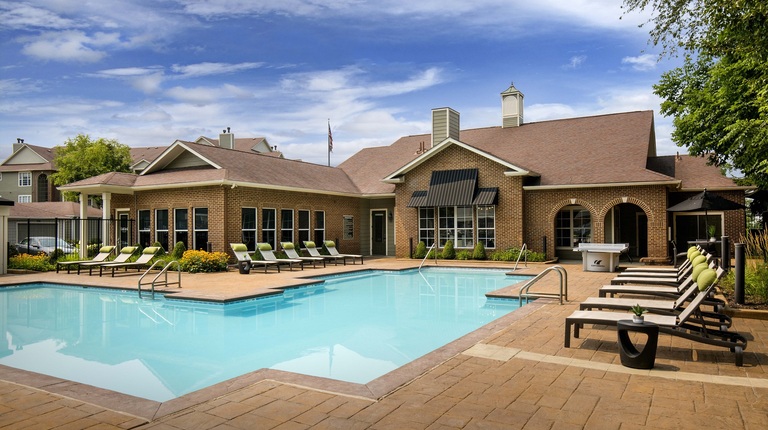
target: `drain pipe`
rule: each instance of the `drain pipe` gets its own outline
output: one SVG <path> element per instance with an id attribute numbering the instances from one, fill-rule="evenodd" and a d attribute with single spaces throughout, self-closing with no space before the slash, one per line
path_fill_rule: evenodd
<path id="1" fill-rule="evenodd" d="M 745 298 L 745 252 L 743 243 L 735 243 L 735 273 L 734 288 L 735 300 L 737 304 L 744 304 Z"/>

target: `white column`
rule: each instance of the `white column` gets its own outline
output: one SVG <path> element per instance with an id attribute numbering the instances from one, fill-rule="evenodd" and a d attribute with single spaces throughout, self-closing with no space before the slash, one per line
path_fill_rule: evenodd
<path id="1" fill-rule="evenodd" d="M 102 245 L 109 245 L 111 242 L 109 227 L 109 221 L 108 221 L 111 217 L 111 193 L 105 192 L 102 195 L 102 217 L 103 221 L 102 230 L 102 235 L 103 241 Z"/>
<path id="2" fill-rule="evenodd" d="M 88 195 L 81 192 L 80 197 L 80 255 L 81 259 L 87 259 L 87 209 Z"/>

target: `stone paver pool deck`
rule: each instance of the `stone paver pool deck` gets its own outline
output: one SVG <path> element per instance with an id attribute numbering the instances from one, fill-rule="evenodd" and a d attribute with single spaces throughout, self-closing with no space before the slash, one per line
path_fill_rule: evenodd
<path id="1" fill-rule="evenodd" d="M 671 429 L 768 428 L 768 320 L 735 317 L 732 329 L 745 335 L 749 340 L 742 367 L 735 366 L 733 354 L 725 350 L 661 334 L 654 370 L 637 370 L 621 366 L 618 355 L 615 328 L 587 325 L 569 349 L 563 347 L 564 319 L 587 297 L 597 295 L 598 286 L 607 283 L 616 274 L 583 272 L 580 264 L 563 264 L 568 274 L 569 301 L 562 306 L 554 300 L 539 300 L 447 346 L 368 384 L 359 385 L 264 369 L 161 404 L 51 377 L 0 366 L 0 429 L 312 429 L 547 429 L 590 428 L 602 429 L 667 428 Z M 215 274 L 184 275 L 181 295 L 212 300 L 226 300 L 257 295 L 273 287 L 306 283 L 308 276 L 355 270 L 381 268 L 390 269 L 416 267 L 414 260 L 370 259 L 362 266 L 356 265 L 241 275 L 237 271 Z M 73 284 L 135 288 L 138 276 L 105 277 L 50 273 L 1 276 L 0 284 L 46 281 Z M 452 265 L 512 268 L 506 264 L 457 262 Z M 558 276 L 551 275 L 544 279 L 541 288 L 555 290 Z M 548 266 L 531 265 L 520 273 L 536 274 Z"/>

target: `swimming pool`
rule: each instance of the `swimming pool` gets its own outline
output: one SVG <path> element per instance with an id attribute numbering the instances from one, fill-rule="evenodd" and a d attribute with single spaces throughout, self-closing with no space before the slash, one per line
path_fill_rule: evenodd
<path id="1" fill-rule="evenodd" d="M 421 271 L 367 271 L 344 276 L 326 277 L 320 284 L 288 289 L 281 295 L 224 304 L 166 299 L 140 300 L 136 292 L 44 284 L 0 288 L 0 326 L 7 340 L 0 348 L 0 364 L 62 378 L 156 401 L 165 401 L 264 367 L 365 384 L 518 308 L 517 300 L 487 299 L 484 294 L 530 278 L 522 276 L 506 276 L 503 271 L 432 268 Z"/>

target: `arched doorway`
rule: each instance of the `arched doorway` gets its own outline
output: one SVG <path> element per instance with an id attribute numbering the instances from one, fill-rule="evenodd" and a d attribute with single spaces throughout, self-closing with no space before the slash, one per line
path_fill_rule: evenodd
<path id="1" fill-rule="evenodd" d="M 625 243 L 629 244 L 629 255 L 634 259 L 648 256 L 648 218 L 644 211 L 637 205 L 630 203 L 622 203 L 613 207 L 606 213 L 605 222 L 605 243 Z"/>

